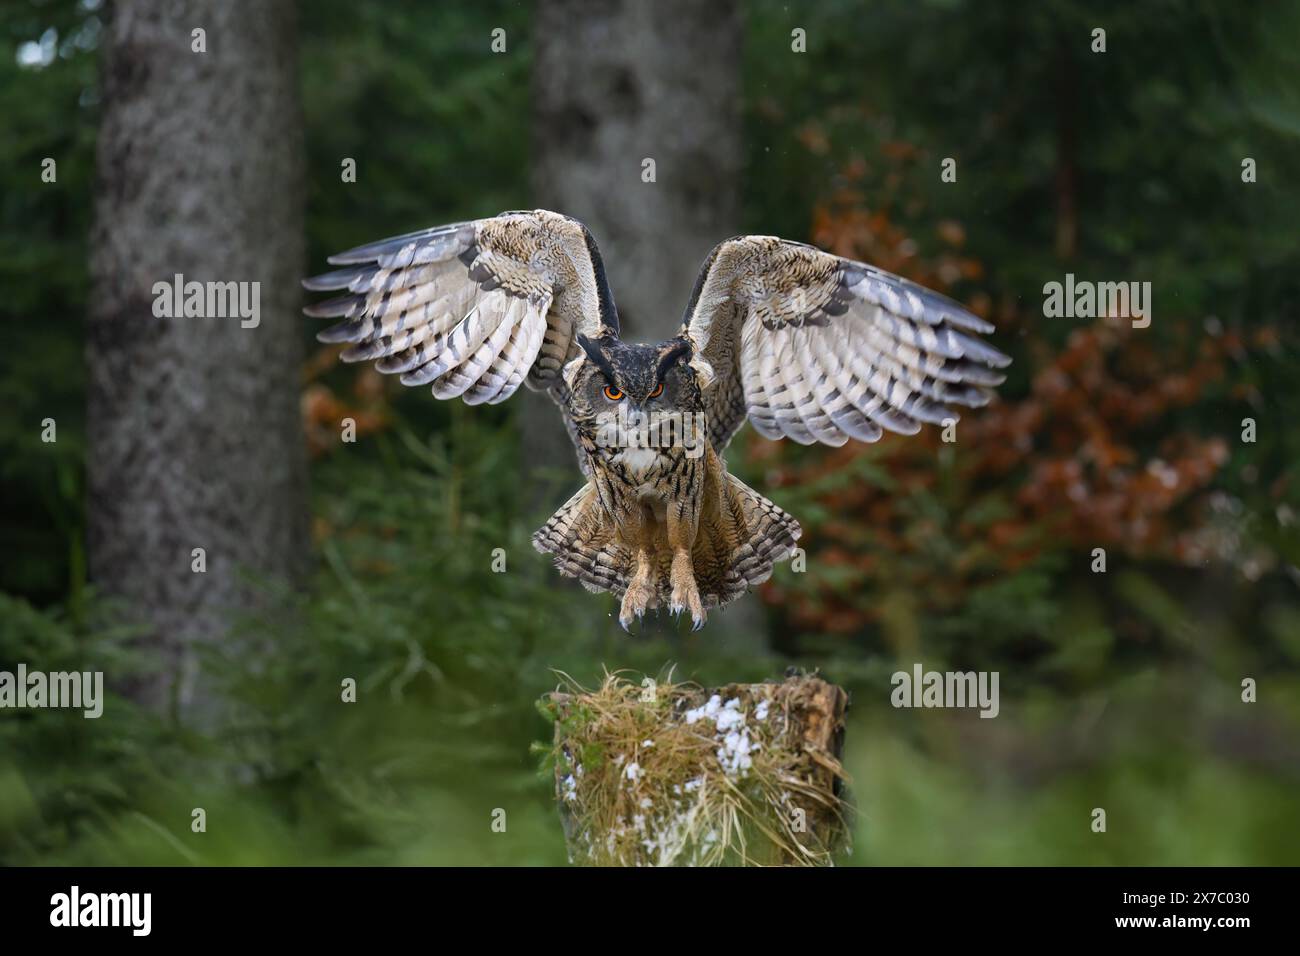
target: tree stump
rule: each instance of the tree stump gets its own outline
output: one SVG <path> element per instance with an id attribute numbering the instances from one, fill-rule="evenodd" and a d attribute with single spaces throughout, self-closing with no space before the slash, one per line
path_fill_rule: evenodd
<path id="1" fill-rule="evenodd" d="M 571 687 L 545 696 L 539 706 L 554 723 L 553 760 L 557 799 L 572 863 L 590 865 L 827 865 L 848 840 L 846 775 L 840 762 L 848 693 L 814 675 L 797 674 L 777 683 L 733 684 L 707 689 L 691 684 L 658 684 L 647 678 L 639 684 L 612 674 L 597 691 Z"/>

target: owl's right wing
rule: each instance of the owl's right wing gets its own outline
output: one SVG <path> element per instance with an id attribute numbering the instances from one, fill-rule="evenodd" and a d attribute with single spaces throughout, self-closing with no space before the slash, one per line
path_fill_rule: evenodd
<path id="1" fill-rule="evenodd" d="M 577 335 L 595 337 L 607 330 L 618 331 L 617 315 L 596 244 L 583 223 L 543 209 L 442 226 L 375 242 L 329 257 L 331 264 L 345 267 L 302 282 L 310 291 L 339 291 L 343 294 L 305 307 L 307 316 L 343 319 L 316 336 L 325 343 L 349 343 L 341 357 L 345 362 L 374 361 L 379 372 L 399 375 L 407 386 L 429 385 L 438 399 L 461 397 L 467 404 L 497 403 L 509 398 L 526 378 L 531 387 L 553 391 L 565 363 L 578 353 Z"/>
<path id="2" fill-rule="evenodd" d="M 958 417 L 946 404 L 980 407 L 988 402 L 1010 359 L 977 337 L 994 328 L 946 297 L 873 266 L 841 258 L 812 247 L 767 236 L 741 236 L 717 245 L 701 270 L 682 331 L 693 350 L 692 366 L 705 382 L 705 402 L 711 442 L 720 451 L 747 418 L 763 436 L 839 446 L 851 438 L 872 443 L 886 430 L 914 435 L 924 422 L 940 423 Z"/>

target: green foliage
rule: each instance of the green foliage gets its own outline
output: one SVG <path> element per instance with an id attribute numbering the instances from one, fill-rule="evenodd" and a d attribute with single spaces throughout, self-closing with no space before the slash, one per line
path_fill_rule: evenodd
<path id="1" fill-rule="evenodd" d="M 15 591 L 47 604 L 72 592 L 75 601 L 85 577 L 82 557 L 84 421 L 83 401 L 82 320 L 87 291 L 88 234 L 93 210 L 92 184 L 97 105 L 95 72 L 98 19 L 81 5 L 70 3 L 10 5 L 0 20 L 0 289 L 0 319 L 8 340 L 0 359 L 0 515 L 7 546 L 0 555 L 0 590 Z M 17 56 L 25 43 L 28 56 L 49 55 L 48 66 L 21 65 Z M 43 419 L 57 423 L 57 443 L 41 442 Z M 55 159 L 56 183 L 42 182 L 43 161 Z"/>
<path id="2" fill-rule="evenodd" d="M 677 656 L 691 675 L 772 674 L 775 666 L 760 659 L 736 668 L 700 642 L 675 647 L 662 637 L 631 645 L 610 615 L 614 605 L 559 581 L 515 512 L 516 443 L 511 433 L 471 424 L 461 409 L 454 429 L 421 439 L 405 427 L 325 460 L 316 471 L 314 512 L 323 537 L 317 579 L 306 595 L 279 594 L 267 585 L 268 610 L 208 654 L 203 664 L 220 679 L 230 704 L 218 727 L 200 734 L 157 723 L 117 696 L 98 721 L 60 711 L 3 712 L 0 727 L 15 745 L 0 764 L 0 858 L 8 863 L 104 861 L 145 864 L 458 863 L 558 863 L 565 856 L 548 786 L 539 784 L 528 744 L 551 733 L 532 702 L 559 683 L 558 670 L 592 682 L 601 679 L 604 659 L 654 672 L 666 658 Z M 0 659 L 53 669 L 101 668 L 116 678 L 149 663 L 119 656 L 124 635 L 80 633 L 59 615 L 11 602 L 0 637 Z M 208 832 L 190 833 L 190 811 L 197 806 L 207 811 Z M 489 829 L 494 808 L 507 810 L 506 834 Z M 508 574 L 491 571 L 495 548 L 505 549 Z M 343 703 L 342 681 L 356 680 L 357 702 Z"/>
<path id="3" fill-rule="evenodd" d="M 302 20 L 304 112 L 308 132 L 311 262 L 358 244 L 364 236 L 395 235 L 432 225 L 479 217 L 526 206 L 530 105 L 526 92 L 530 62 L 529 9 L 516 3 L 377 5 L 334 1 L 313 4 Z M 506 30 L 508 55 L 489 53 L 492 29 Z M 356 183 L 341 182 L 341 161 L 347 156 L 357 160 Z"/>

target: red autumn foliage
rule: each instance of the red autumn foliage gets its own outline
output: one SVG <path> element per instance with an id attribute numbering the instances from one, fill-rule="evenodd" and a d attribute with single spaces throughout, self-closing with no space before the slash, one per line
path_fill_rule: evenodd
<path id="1" fill-rule="evenodd" d="M 323 376 L 338 365 L 341 346 L 327 346 L 319 349 L 308 358 L 303 371 L 303 388 L 300 399 L 304 430 L 310 454 L 317 457 L 337 447 L 343 433 L 344 420 L 351 418 L 355 423 L 355 435 L 357 439 L 385 428 L 392 422 L 391 409 L 386 395 L 384 377 L 370 366 L 358 367 L 349 380 L 350 389 L 347 393 L 336 391 L 323 381 Z"/>

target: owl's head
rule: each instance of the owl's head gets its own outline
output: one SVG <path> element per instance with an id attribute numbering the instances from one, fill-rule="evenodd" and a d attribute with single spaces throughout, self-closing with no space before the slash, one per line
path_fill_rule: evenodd
<path id="1" fill-rule="evenodd" d="M 695 373 L 689 365 L 692 350 L 685 338 L 675 338 L 656 344 L 627 344 L 612 334 L 591 338 L 579 335 L 577 340 L 583 352 L 565 372 L 571 395 L 570 413 L 581 432 L 594 429 L 600 418 L 614 412 L 636 418 L 662 412 L 700 412 L 704 406 Z"/>

